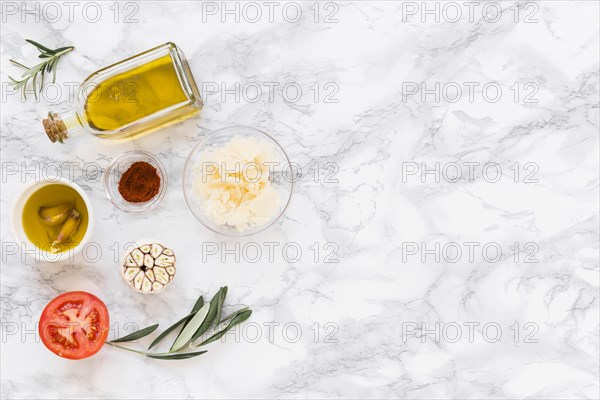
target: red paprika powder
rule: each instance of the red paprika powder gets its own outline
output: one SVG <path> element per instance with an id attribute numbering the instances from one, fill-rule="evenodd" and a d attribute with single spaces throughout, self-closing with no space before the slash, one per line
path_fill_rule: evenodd
<path id="1" fill-rule="evenodd" d="M 143 161 L 137 161 L 132 164 L 125 172 L 120 179 L 118 189 L 122 197 L 127 201 L 133 203 L 140 203 L 149 201 L 157 195 L 160 189 L 161 179 L 155 167 L 148 163 Z"/>

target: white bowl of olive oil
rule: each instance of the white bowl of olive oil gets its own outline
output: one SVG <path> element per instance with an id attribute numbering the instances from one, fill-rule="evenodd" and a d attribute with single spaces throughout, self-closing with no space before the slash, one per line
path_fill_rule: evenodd
<path id="1" fill-rule="evenodd" d="M 51 181 L 45 181 L 35 182 L 25 186 L 15 200 L 13 211 L 13 233 L 18 242 L 17 244 L 22 254 L 26 254 L 38 261 L 45 262 L 60 262 L 66 260 L 73 260 L 74 255 L 80 252 L 85 245 L 90 241 L 94 226 L 93 213 L 90 200 L 83 189 L 75 183 L 63 178 L 59 178 Z"/>

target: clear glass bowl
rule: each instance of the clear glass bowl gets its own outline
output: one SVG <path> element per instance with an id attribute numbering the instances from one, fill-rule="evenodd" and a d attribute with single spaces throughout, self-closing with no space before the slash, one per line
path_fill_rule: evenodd
<path id="1" fill-rule="evenodd" d="M 183 191 L 187 207 L 197 220 L 207 228 L 217 233 L 232 236 L 248 236 L 264 230 L 273 224 L 282 216 L 290 201 L 293 188 L 291 164 L 287 155 L 279 143 L 269 135 L 254 128 L 242 126 L 232 126 L 219 129 L 207 135 L 196 144 L 188 157 L 184 168 L 183 181 Z M 195 193 L 195 185 L 206 171 L 200 166 L 202 153 L 206 151 L 212 151 L 223 146 L 231 141 L 236 135 L 245 138 L 252 137 L 259 141 L 265 142 L 271 146 L 276 159 L 267 161 L 272 162 L 269 179 L 273 188 L 279 193 L 280 203 L 277 210 L 272 212 L 272 217 L 265 223 L 240 231 L 234 226 L 227 224 L 219 224 L 212 220 L 203 210 L 203 199 Z"/>
<path id="2" fill-rule="evenodd" d="M 123 153 L 118 156 L 111 162 L 106 171 L 104 177 L 104 184 L 105 192 L 108 198 L 117 208 L 130 213 L 142 213 L 150 211 L 158 205 L 166 193 L 167 181 L 167 176 L 165 168 L 159 160 L 153 155 L 147 152 L 135 150 Z M 144 161 L 156 168 L 161 181 L 159 190 L 156 196 L 147 202 L 139 203 L 134 203 L 126 201 L 121 195 L 118 189 L 119 182 L 123 174 L 133 163 L 139 161 Z"/>

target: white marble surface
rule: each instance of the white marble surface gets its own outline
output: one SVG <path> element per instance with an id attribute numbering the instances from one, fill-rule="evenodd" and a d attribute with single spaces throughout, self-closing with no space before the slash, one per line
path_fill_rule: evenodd
<path id="1" fill-rule="evenodd" d="M 76 1 L 71 22 L 66 4 L 56 1 L 62 14 L 40 2 L 41 22 L 36 24 L 35 3 L 26 3 L 34 14 L 15 9 L 21 2 L 3 2 L 1 53 L 2 79 L 2 305 L 1 398 L 599 398 L 598 244 L 599 8 L 596 1 L 547 1 L 523 6 L 516 18 L 512 2 L 493 3 L 504 10 L 498 22 L 482 17 L 483 5 L 475 2 L 471 21 L 468 6 L 459 1 L 462 18 L 453 24 L 456 9 L 437 2 L 441 15 L 423 14 L 422 2 L 339 2 L 337 7 L 321 3 L 316 23 L 313 2 L 299 2 L 303 17 L 294 23 L 294 5 L 288 6 L 288 21 L 282 15 L 283 3 L 275 3 L 270 23 L 267 3 L 257 2 L 264 16 L 253 24 L 254 10 L 221 20 L 222 3 L 154 2 L 102 3 L 102 18 L 94 24 L 95 10 Z M 78 83 L 95 70 L 169 40 L 183 48 L 198 82 L 264 88 L 261 99 L 209 94 L 200 117 L 126 144 L 112 144 L 90 137 L 73 138 L 63 145 L 48 143 L 39 121 L 48 110 L 68 110 L 68 82 Z M 245 239 L 220 238 L 194 221 L 185 206 L 180 184 L 184 161 L 194 144 L 212 130 L 232 124 L 250 125 L 272 133 L 304 170 L 284 219 L 267 231 Z M 185 361 L 154 361 L 108 347 L 92 358 L 75 362 L 54 357 L 35 337 L 35 325 L 46 302 L 63 291 L 86 290 L 102 297 L 121 332 L 160 321 L 164 327 L 186 313 L 199 293 L 212 294 L 223 284 L 229 285 L 228 309 L 249 305 L 255 312 L 237 340 L 214 344 L 205 356 Z M 97 217 L 93 239 L 103 253 L 96 262 L 92 248 L 87 258 L 56 265 L 25 260 L 5 247 L 14 241 L 9 223 L 13 198 L 25 183 L 38 178 L 23 171 L 42 171 L 51 162 L 75 162 L 73 179 L 88 191 Z M 132 216 L 114 209 L 105 197 L 100 175 L 93 175 L 95 163 L 104 169 L 117 153 L 140 148 L 158 155 L 169 169 L 169 190 L 160 208 L 144 216 Z M 112 246 L 150 235 L 171 245 L 178 254 L 178 276 L 166 292 L 152 297 L 135 294 L 120 280 Z M 8 58 L 30 61 L 37 55 L 23 40 L 30 37 L 50 46 L 75 45 L 76 50 L 61 61 L 56 79 L 62 98 L 48 89 L 43 98 L 24 101 L 7 87 L 8 75 L 19 74 Z M 264 253 L 256 264 L 225 253 L 209 254 L 205 243 L 231 246 L 256 243 Z M 268 84 L 299 84 L 304 96 L 294 104 L 278 90 L 269 99 Z M 433 89 L 437 82 L 448 90 L 440 100 L 430 93 L 425 100 L 409 91 L 422 83 Z M 302 248 L 300 261 L 285 260 L 281 250 L 285 244 Z M 436 161 L 446 176 L 410 174 L 414 166 L 434 168 Z M 463 177 L 452 183 L 456 165 L 463 167 Z M 463 87 L 463 96 L 454 103 L 453 87 Z M 269 259 L 267 242 L 277 242 L 273 259 Z M 333 180 L 325 178 L 332 164 L 339 168 Z M 503 90 L 498 102 L 492 103 L 496 84 Z M 336 104 L 323 101 L 337 87 Z M 440 257 L 419 251 L 438 247 Z M 313 165 L 324 167 L 315 183 Z M 339 262 L 323 262 L 333 250 Z M 471 102 L 466 85 L 477 85 Z M 453 263 L 456 247 L 457 242 L 463 256 Z M 470 260 L 468 242 L 477 242 Z M 503 251 L 500 260 L 494 259 L 497 246 Z M 337 22 L 322 21 L 332 12 Z M 321 93 L 316 102 L 314 96 L 315 82 Z M 416 326 L 430 331 L 411 334 Z M 518 261 L 511 247 L 518 243 Z M 503 173 L 495 183 L 496 167 Z M 321 249 L 316 260 L 313 243 Z M 297 327 L 303 335 L 295 342 Z"/>

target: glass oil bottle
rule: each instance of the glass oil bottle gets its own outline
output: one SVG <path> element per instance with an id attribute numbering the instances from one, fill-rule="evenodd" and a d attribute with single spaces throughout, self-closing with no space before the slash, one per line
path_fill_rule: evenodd
<path id="1" fill-rule="evenodd" d="M 45 131 L 52 142 L 61 142 L 81 132 L 87 132 L 100 138 L 113 139 L 131 139 L 154 131 L 165 126 L 184 120 L 198 114 L 203 106 L 201 96 L 184 55 L 176 45 L 169 42 L 93 73 L 82 83 L 78 91 L 73 110 L 63 115 L 52 112 L 48 113 L 48 118 L 42 121 Z"/>

